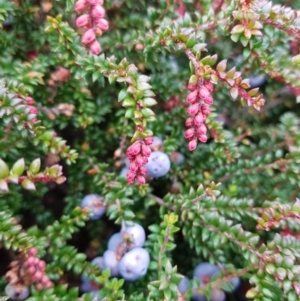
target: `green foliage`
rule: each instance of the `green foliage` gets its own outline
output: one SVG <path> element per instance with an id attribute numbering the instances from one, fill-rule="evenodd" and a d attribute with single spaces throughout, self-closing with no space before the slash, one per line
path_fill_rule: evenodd
<path id="1" fill-rule="evenodd" d="M 300 22 L 299 3 L 295 1 L 172 1 L 104 1 L 109 28 L 96 34 L 102 50 L 100 55 L 93 55 L 80 41 L 85 28 L 76 28 L 75 1 L 0 1 L 0 179 L 0 251 L 7 262 L 1 265 L 0 298 L 5 295 L 5 272 L 14 258 L 34 247 L 38 249 L 37 256 L 47 263 L 45 271 L 55 286 L 38 292 L 32 285 L 28 301 L 75 300 L 180 301 L 189 300 L 196 291 L 209 297 L 212 291 L 221 289 L 228 292 L 226 300 L 239 301 L 240 294 L 256 301 L 291 301 L 300 299 L 300 215 L 299 210 L 300 156 L 299 109 L 300 93 L 299 68 Z M 147 230 L 145 249 L 149 252 L 151 261 L 146 276 L 132 283 L 120 278 L 110 276 L 110 271 L 90 263 L 92 259 L 103 254 L 110 236 L 132 222 L 140 223 Z M 157 149 L 165 152 L 171 159 L 171 169 L 165 177 L 154 179 L 148 177 L 145 185 L 128 185 L 120 172 L 126 164 L 126 149 L 133 143 L 153 135 L 163 138 L 163 145 Z M 188 94 L 209 82 L 212 86 L 209 94 L 213 99 L 205 124 L 208 140 L 190 152 L 184 136 Z M 200 279 L 193 279 L 186 293 L 180 293 L 178 287 L 183 275 L 193 278 L 193 270 L 197 264 L 207 261 L 223 268 L 202 287 Z M 107 212 L 100 220 L 90 220 L 90 210 L 78 207 L 86 194 L 99 194 Z M 247 292 L 232 293 L 231 280 L 237 276 L 242 280 Z M 84 276 L 96 287 L 93 292 L 85 292 L 80 285 Z M 179 153 L 184 157 L 184 162 L 175 162 Z M 261 83 L 253 84 L 260 77 Z"/>

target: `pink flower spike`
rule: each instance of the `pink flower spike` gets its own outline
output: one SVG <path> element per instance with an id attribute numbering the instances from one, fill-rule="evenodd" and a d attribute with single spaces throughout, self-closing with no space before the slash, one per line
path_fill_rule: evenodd
<path id="1" fill-rule="evenodd" d="M 76 12 L 78 13 L 83 12 L 87 9 L 87 5 L 88 5 L 86 0 L 80 0 L 76 2 L 74 7 Z"/>
<path id="2" fill-rule="evenodd" d="M 86 46 L 90 44 L 94 41 L 95 41 L 96 36 L 95 35 L 94 29 L 89 29 L 83 34 L 85 35 L 83 35 L 81 40 L 82 44 Z"/>
<path id="3" fill-rule="evenodd" d="M 193 139 L 195 140 L 191 140 L 188 144 L 188 149 L 191 151 L 195 150 L 197 146 L 197 139 Z"/>
<path id="4" fill-rule="evenodd" d="M 92 10 L 92 14 L 93 18 L 98 19 L 100 19 L 104 17 L 105 15 L 105 9 L 100 5 L 96 5 Z"/>
<path id="5" fill-rule="evenodd" d="M 80 16 L 76 19 L 76 26 L 79 27 L 84 27 L 88 25 L 90 21 L 90 18 L 88 14 L 84 14 Z"/>
<path id="6" fill-rule="evenodd" d="M 199 110 L 199 104 L 197 103 L 195 104 L 194 104 L 188 107 L 186 111 L 188 113 L 186 114 L 193 115 L 197 114 L 197 113 Z"/>
<path id="7" fill-rule="evenodd" d="M 93 55 L 97 55 L 100 54 L 102 49 L 101 50 L 101 46 L 100 43 L 96 40 L 91 44 L 90 49 L 90 50 Z"/>
<path id="8" fill-rule="evenodd" d="M 103 31 L 107 31 L 109 27 L 109 24 L 107 20 L 102 18 L 98 20 L 97 19 L 96 23 L 99 28 Z"/>

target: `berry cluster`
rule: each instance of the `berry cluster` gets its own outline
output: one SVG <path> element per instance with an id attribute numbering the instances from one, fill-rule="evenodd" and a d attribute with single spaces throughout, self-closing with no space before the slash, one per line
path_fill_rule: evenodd
<path id="1" fill-rule="evenodd" d="M 98 266 L 100 270 L 109 269 L 111 277 L 121 277 L 128 281 L 134 281 L 142 277 L 146 274 L 150 261 L 150 257 L 148 251 L 142 248 L 146 239 L 146 235 L 142 226 L 136 223 L 131 226 L 126 225 L 122 231 L 111 236 L 108 242 L 108 248 L 104 253 L 102 257 L 97 257 L 93 259 L 92 263 Z M 86 278 L 82 277 L 82 281 L 81 290 L 85 292 L 94 292 L 101 289 L 100 287 L 89 281 Z"/>
<path id="2" fill-rule="evenodd" d="M 78 0 L 75 4 L 75 9 L 77 13 L 87 12 L 76 19 L 76 26 L 84 28 L 85 31 L 81 39 L 81 43 L 85 46 L 89 48 L 92 54 L 97 55 L 101 52 L 101 47 L 100 43 L 96 39 L 97 36 L 102 36 L 103 32 L 107 31 L 109 27 L 108 21 L 104 18 L 105 14 L 105 10 L 103 7 L 103 0 Z"/>
<path id="3" fill-rule="evenodd" d="M 28 250 L 27 254 L 23 254 L 23 253 L 18 256 L 18 260 L 15 260 L 10 263 L 10 270 L 6 274 L 6 279 L 9 283 L 6 288 L 6 292 L 9 297 L 20 300 L 24 299 L 29 295 L 29 291 L 28 287 L 31 285 L 35 285 L 36 290 L 40 290 L 53 287 L 53 284 L 45 273 L 46 262 L 36 257 L 38 251 L 35 247 Z"/>
<path id="4" fill-rule="evenodd" d="M 84 208 L 88 209 L 91 211 L 91 215 L 89 217 L 90 220 L 95 220 L 99 219 L 104 215 L 106 211 L 106 207 L 104 204 L 103 199 L 104 198 L 97 194 L 88 194 L 82 199 L 81 203 L 81 207 Z"/>
<path id="5" fill-rule="evenodd" d="M 185 124 L 188 128 L 184 134 L 185 138 L 189 140 L 188 148 L 191 151 L 195 150 L 199 141 L 203 143 L 207 142 L 207 128 L 205 124 L 206 117 L 210 114 L 210 106 L 213 102 L 213 97 L 212 99 L 211 93 L 213 90 L 213 86 L 211 82 L 202 79 L 198 79 L 194 74 L 189 83 L 188 88 L 190 92 L 187 96 L 186 101 L 190 104 L 186 111 L 190 117 L 186 120 Z"/>
<path id="6" fill-rule="evenodd" d="M 143 139 L 139 139 L 129 146 L 126 152 L 127 157 L 130 162 L 129 170 L 127 174 L 127 183 L 132 184 L 136 181 L 141 185 L 145 184 L 146 181 L 145 176 L 147 174 L 147 170 L 144 165 L 148 163 L 148 159 L 151 154 L 151 150 L 150 146 L 153 142 L 153 137 L 148 137 Z"/>

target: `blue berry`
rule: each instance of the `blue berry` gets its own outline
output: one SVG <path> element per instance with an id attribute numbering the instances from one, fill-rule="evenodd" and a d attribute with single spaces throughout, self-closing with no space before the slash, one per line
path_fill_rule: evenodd
<path id="1" fill-rule="evenodd" d="M 155 136 L 153 136 L 153 142 L 150 146 L 151 149 L 155 151 L 159 150 L 162 147 L 163 143 L 163 139 L 159 137 Z"/>
<path id="2" fill-rule="evenodd" d="M 175 163 L 173 164 L 180 165 L 184 162 L 185 158 L 183 154 L 179 152 L 174 152 L 170 155 L 170 159 Z"/>
<path id="3" fill-rule="evenodd" d="M 141 247 L 143 246 L 145 242 L 146 236 L 144 229 L 142 226 L 136 223 L 135 222 L 133 226 L 126 226 L 126 228 L 124 232 L 129 236 L 129 239 L 130 241 L 128 250 L 130 250 L 136 247 Z"/>
<path id="4" fill-rule="evenodd" d="M 188 291 L 190 281 L 189 280 L 186 276 L 183 276 L 183 278 L 179 284 L 178 287 L 179 292 L 182 294 L 186 293 L 187 289 Z"/>
<path id="5" fill-rule="evenodd" d="M 165 175 L 169 172 L 171 164 L 168 155 L 160 151 L 155 151 L 153 152 L 152 152 L 148 160 L 148 162 L 145 166 L 147 170 L 149 176 L 157 178 Z"/>
<path id="6" fill-rule="evenodd" d="M 122 235 L 119 231 L 118 233 L 113 234 L 110 238 L 108 242 L 108 250 L 110 250 L 115 251 L 121 242 L 122 240 Z"/>
<path id="7" fill-rule="evenodd" d="M 225 301 L 226 297 L 225 293 L 221 290 L 217 289 L 213 289 L 211 292 L 211 293 L 210 297 L 211 301 Z"/>
<path id="8" fill-rule="evenodd" d="M 104 269 L 107 269 L 107 267 L 110 271 L 110 275 L 113 277 L 115 277 L 119 275 L 118 266 L 119 262 L 117 258 L 117 256 L 115 252 L 111 250 L 106 250 L 103 255 L 103 261 Z"/>
<path id="9" fill-rule="evenodd" d="M 97 256 L 99 257 L 95 257 L 91 262 L 92 264 L 97 266 L 100 270 L 103 270 L 104 268 L 104 261 L 102 256 Z"/>
<path id="10" fill-rule="evenodd" d="M 150 257 L 148 251 L 142 248 L 137 247 L 131 250 L 123 256 L 123 257 L 120 261 L 118 266 L 120 275 L 126 280 L 129 281 L 134 281 L 144 276 L 147 272 L 148 267 L 150 262 Z"/>
<path id="11" fill-rule="evenodd" d="M 26 287 L 16 287 L 10 284 L 7 284 L 5 288 L 5 292 L 8 297 L 15 300 L 22 300 L 26 299 L 29 295 L 29 289 Z"/>
<path id="12" fill-rule="evenodd" d="M 103 197 L 99 196 L 101 195 L 93 194 L 89 194 L 84 197 L 81 202 L 81 207 L 84 208 L 90 209 L 92 213 L 89 217 L 90 220 L 96 220 L 102 217 L 106 211 L 106 208 L 103 202 Z"/>

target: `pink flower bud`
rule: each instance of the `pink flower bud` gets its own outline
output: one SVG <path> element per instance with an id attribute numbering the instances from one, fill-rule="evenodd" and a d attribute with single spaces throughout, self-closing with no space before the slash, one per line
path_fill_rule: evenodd
<path id="1" fill-rule="evenodd" d="M 209 91 L 206 87 L 202 85 L 198 90 L 198 94 L 201 99 L 202 99 L 206 98 L 210 96 L 210 92 Z"/>
<path id="2" fill-rule="evenodd" d="M 46 266 L 46 262 L 44 260 L 40 260 L 38 264 L 38 268 L 43 271 L 44 271 L 44 270 Z"/>
<path id="3" fill-rule="evenodd" d="M 80 0 L 76 2 L 74 8 L 75 6 L 75 11 L 78 13 L 85 11 L 87 9 L 87 5 L 88 5 L 86 0 Z"/>
<path id="4" fill-rule="evenodd" d="M 188 87 L 188 90 L 192 92 L 196 90 L 197 88 L 197 83 L 192 83 L 194 84 L 189 83 L 187 89 Z"/>
<path id="5" fill-rule="evenodd" d="M 88 29 L 83 35 L 81 39 L 82 44 L 86 46 L 90 44 L 94 41 L 96 37 L 95 34 L 94 29 Z"/>
<path id="6" fill-rule="evenodd" d="M 150 136 L 143 139 L 143 140 L 146 145 L 151 145 L 153 143 L 154 139 L 152 136 Z"/>
<path id="7" fill-rule="evenodd" d="M 91 44 L 90 49 L 91 53 L 95 55 L 101 54 L 100 53 L 102 49 L 101 48 L 101 47 L 100 43 L 96 40 Z"/>
<path id="8" fill-rule="evenodd" d="M 148 162 L 148 158 L 144 156 L 143 159 L 143 165 L 147 164 Z"/>
<path id="9" fill-rule="evenodd" d="M 136 141 L 130 146 L 129 146 L 126 152 L 128 155 L 135 156 L 140 153 L 141 149 L 141 146 L 140 141 Z"/>
<path id="10" fill-rule="evenodd" d="M 197 103 L 195 104 L 194 104 L 188 107 L 186 111 L 188 113 L 186 114 L 193 115 L 197 114 L 197 113 L 199 110 L 199 104 Z"/>
<path id="11" fill-rule="evenodd" d="M 201 111 L 204 116 L 208 116 L 211 112 L 210 107 L 206 105 L 202 105 L 201 107 Z"/>
<path id="12" fill-rule="evenodd" d="M 213 84 L 209 81 L 205 81 L 204 84 L 204 85 L 209 92 L 212 92 L 214 87 L 213 88 Z"/>
<path id="13" fill-rule="evenodd" d="M 33 257 L 37 255 L 38 251 L 38 249 L 34 247 L 28 250 L 28 254 L 29 256 L 33 256 Z"/>
<path id="14" fill-rule="evenodd" d="M 200 134 L 202 135 L 198 135 L 198 138 L 200 142 L 205 143 L 206 143 L 208 138 L 207 138 L 206 134 Z"/>
<path id="15" fill-rule="evenodd" d="M 42 290 L 44 287 L 41 283 L 39 283 L 35 285 L 35 289 L 38 291 Z"/>
<path id="16" fill-rule="evenodd" d="M 133 184 L 136 176 L 135 173 L 129 170 L 126 176 L 127 182 L 129 184 Z"/>
<path id="17" fill-rule="evenodd" d="M 99 4 L 100 1 L 98 0 L 87 0 L 90 5 L 95 5 Z M 101 5 L 104 3 L 100 4 Z"/>
<path id="18" fill-rule="evenodd" d="M 194 126 L 193 125 L 193 118 L 188 118 L 185 122 L 185 126 L 188 127 Z"/>
<path id="19" fill-rule="evenodd" d="M 31 97 L 27 96 L 26 99 L 27 104 L 29 105 L 33 105 L 34 103 L 34 99 Z"/>
<path id="20" fill-rule="evenodd" d="M 41 282 L 44 286 L 46 284 L 50 281 L 48 276 L 44 274 L 42 277 Z"/>
<path id="21" fill-rule="evenodd" d="M 45 284 L 45 288 L 49 289 L 54 286 L 53 285 L 53 284 L 50 280 Z"/>
<path id="22" fill-rule="evenodd" d="M 151 148 L 148 146 L 144 144 L 143 144 L 141 148 L 141 152 L 143 156 L 149 157 L 151 154 Z"/>
<path id="23" fill-rule="evenodd" d="M 140 166 L 138 172 L 140 175 L 146 175 L 147 174 L 147 170 L 144 166 Z"/>
<path id="24" fill-rule="evenodd" d="M 137 165 L 138 166 L 144 165 L 143 164 L 144 160 L 144 156 L 143 156 L 140 154 L 139 153 L 136 157 L 135 161 Z"/>
<path id="25" fill-rule="evenodd" d="M 88 14 L 84 14 L 80 16 L 76 19 L 76 26 L 79 27 L 84 27 L 88 25 L 90 21 L 90 16 Z"/>
<path id="26" fill-rule="evenodd" d="M 43 277 L 43 273 L 40 271 L 35 271 L 37 272 L 33 275 L 33 279 L 36 281 L 40 281 L 42 278 Z"/>
<path id="27" fill-rule="evenodd" d="M 203 124 L 202 124 L 197 128 L 198 134 L 198 135 L 201 134 L 206 134 L 207 132 L 207 127 Z"/>
<path id="28" fill-rule="evenodd" d="M 203 100 L 204 102 L 209 105 L 213 104 L 213 99 L 211 95 L 207 96 L 209 97 L 203 98 Z"/>
<path id="29" fill-rule="evenodd" d="M 30 267 L 30 266 L 34 265 L 34 258 L 36 257 L 30 256 L 26 259 L 26 260 L 24 264 L 26 267 Z"/>
<path id="30" fill-rule="evenodd" d="M 107 20 L 102 18 L 100 20 L 99 18 L 96 22 L 96 25 L 103 31 L 104 31 L 108 30 L 109 26 L 109 24 Z"/>
<path id="31" fill-rule="evenodd" d="M 137 161 L 132 161 L 129 168 L 131 170 L 129 171 L 136 172 L 138 170 L 139 166 L 136 162 Z"/>
<path id="32" fill-rule="evenodd" d="M 31 275 L 35 274 L 36 270 L 37 269 L 33 266 L 32 266 L 28 268 L 27 271 L 28 274 Z"/>
<path id="33" fill-rule="evenodd" d="M 144 185 L 146 182 L 145 177 L 141 175 L 138 175 L 137 177 L 137 181 L 139 185 Z"/>
<path id="34" fill-rule="evenodd" d="M 191 129 L 186 130 L 184 134 L 184 136 L 185 138 L 190 140 L 193 139 L 193 138 L 195 134 L 195 129 L 193 128 L 189 128 Z"/>
<path id="35" fill-rule="evenodd" d="M 191 151 L 195 150 L 197 146 L 197 139 L 193 139 L 195 140 L 191 140 L 188 144 L 188 149 Z"/>
<path id="36" fill-rule="evenodd" d="M 188 103 L 192 104 L 196 102 L 197 101 L 198 91 L 196 90 L 192 92 L 187 95 L 186 100 Z"/>
<path id="37" fill-rule="evenodd" d="M 100 5 L 96 5 L 92 10 L 92 14 L 93 18 L 98 19 L 100 19 L 104 17 L 105 13 L 105 9 Z"/>
<path id="38" fill-rule="evenodd" d="M 201 126 L 199 125 L 203 124 L 204 120 L 203 116 L 201 112 L 200 112 L 195 116 L 194 120 L 194 124 L 197 126 Z"/>
<path id="39" fill-rule="evenodd" d="M 29 106 L 30 110 L 31 115 L 32 114 L 36 114 L 37 112 L 37 108 L 33 106 Z"/>

